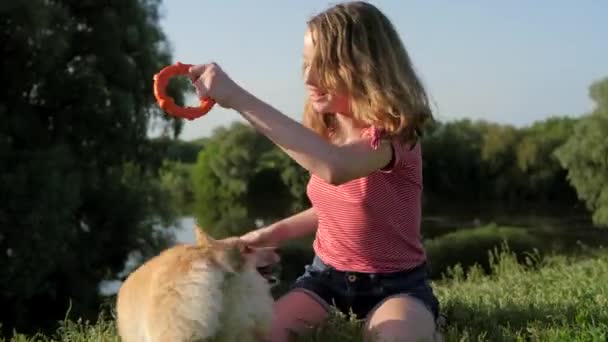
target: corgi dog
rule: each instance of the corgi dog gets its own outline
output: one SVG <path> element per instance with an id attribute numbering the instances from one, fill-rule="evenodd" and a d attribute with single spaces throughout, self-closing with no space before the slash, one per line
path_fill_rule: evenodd
<path id="1" fill-rule="evenodd" d="M 207 341 L 246 342 L 264 340 L 270 331 L 274 301 L 270 291 L 271 285 L 259 270 L 279 262 L 280 258 L 274 248 L 248 248 L 238 244 L 238 237 L 215 241 L 199 227 L 195 226 L 196 244 L 180 244 L 166 250 L 146 262 L 128 276 L 119 289 L 116 302 L 117 328 L 121 340 L 125 342 L 170 342 Z"/>

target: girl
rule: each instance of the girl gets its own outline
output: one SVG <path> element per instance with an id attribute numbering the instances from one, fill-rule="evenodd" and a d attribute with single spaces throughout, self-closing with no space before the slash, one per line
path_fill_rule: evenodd
<path id="1" fill-rule="evenodd" d="M 240 237 L 248 245 L 277 245 L 287 240 L 316 232 L 314 243 L 315 258 L 289 292 L 275 302 L 275 315 L 271 341 L 287 341 L 290 330 L 298 331 L 327 318 L 329 305 L 366 319 L 366 332 L 372 332 L 382 340 L 431 340 L 435 337 L 438 302 L 427 280 L 426 254 L 421 242 L 420 228 L 422 177 L 421 147 L 418 141 L 423 126 L 431 117 L 428 99 L 396 30 L 384 14 L 371 4 L 358 1 L 338 4 L 309 19 L 304 38 L 304 56 L 303 73 L 308 95 L 304 112 L 304 126 L 293 120 L 240 87 L 215 63 L 191 67 L 190 75 L 199 96 L 210 96 L 220 105 L 237 111 L 311 174 L 306 190 L 313 207 L 295 215 Z"/>

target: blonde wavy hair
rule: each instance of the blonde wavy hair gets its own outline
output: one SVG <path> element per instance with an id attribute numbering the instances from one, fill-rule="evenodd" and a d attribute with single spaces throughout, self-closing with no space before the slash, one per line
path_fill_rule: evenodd
<path id="1" fill-rule="evenodd" d="M 426 91 L 415 72 L 407 52 L 396 30 L 388 18 L 377 7 L 362 1 L 352 1 L 338 4 L 310 18 L 307 24 L 315 46 L 315 53 L 308 67 L 319 77 L 320 86 L 331 92 L 341 91 L 347 93 L 351 99 L 352 114 L 356 120 L 366 125 L 372 125 L 382 130 L 386 135 L 402 137 L 404 141 L 415 142 L 422 133 L 423 126 L 432 116 Z M 304 110 L 304 124 L 328 139 L 331 131 L 335 128 L 332 115 L 315 112 L 307 98 Z"/>

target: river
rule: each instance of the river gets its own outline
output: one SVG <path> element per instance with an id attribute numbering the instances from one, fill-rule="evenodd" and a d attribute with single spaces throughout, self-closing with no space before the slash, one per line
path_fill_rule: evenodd
<path id="1" fill-rule="evenodd" d="M 177 220 L 177 225 L 172 227 L 167 227 L 173 230 L 175 235 L 175 243 L 193 243 L 195 240 L 194 232 L 193 228 L 195 223 L 195 218 L 192 216 L 183 216 Z M 111 280 L 107 281 L 102 281 L 99 286 L 99 291 L 103 296 L 107 296 L 115 294 L 120 286 L 122 282 L 119 280 Z M 132 267 L 134 260 L 135 259 L 131 258 L 126 263 L 125 269 L 128 269 Z"/>
<path id="2" fill-rule="evenodd" d="M 498 225 L 519 227 L 532 231 L 541 231 L 558 240 L 568 248 L 576 246 L 579 241 L 587 245 L 595 246 L 608 244 L 608 229 L 599 229 L 591 224 L 589 216 L 583 208 L 547 206 L 508 208 L 504 206 L 488 205 L 483 204 L 475 206 L 470 204 L 455 203 L 451 202 L 436 206 L 432 209 L 425 210 L 422 226 L 422 231 L 424 238 L 429 239 L 454 231 L 494 223 Z M 177 225 L 169 228 L 174 231 L 176 243 L 193 243 L 195 239 L 193 229 L 195 222 L 194 216 L 183 216 L 177 220 Z M 110 295 L 115 294 L 121 283 L 118 279 L 113 281 L 105 281 L 100 284 L 100 291 L 102 295 Z M 133 266 L 133 260 L 126 262 L 126 270 Z"/>

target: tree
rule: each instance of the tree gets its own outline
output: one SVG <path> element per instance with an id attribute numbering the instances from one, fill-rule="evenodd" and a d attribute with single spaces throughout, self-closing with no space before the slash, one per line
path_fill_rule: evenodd
<path id="1" fill-rule="evenodd" d="M 568 179 L 576 190 L 579 197 L 585 201 L 587 207 L 592 213 L 593 219 L 596 224 L 608 227 L 608 77 L 591 84 L 589 93 L 592 100 L 596 103 L 596 107 L 591 113 L 584 116 L 574 128 L 574 131 L 570 137 L 555 153 L 562 166 L 568 170 Z"/>
<path id="2" fill-rule="evenodd" d="M 64 316 L 72 299 L 72 314 L 86 318 L 96 318 L 99 303 L 98 284 L 102 279 L 113 279 L 122 269 L 128 254 L 135 250 L 149 256 L 168 242 L 164 231 L 153 228 L 172 218 L 164 203 L 165 190 L 159 185 L 157 171 L 161 160 L 149 143 L 147 136 L 148 124 L 154 119 L 164 122 L 176 136 L 179 132 L 180 121 L 167 119 L 154 103 L 152 88 L 152 75 L 170 62 L 169 48 L 158 23 L 158 0 L 68 1 L 33 0 L 4 2 L 0 14 L 0 50 L 3 56 L 0 65 L 0 79 L 4 86 L 0 96 L 0 161 L 0 254 L 0 300 L 2 307 L 0 318 L 5 329 L 16 328 L 25 332 L 54 327 L 55 322 Z M 178 94 L 180 84 L 174 82 L 169 90 L 179 104 L 184 102 Z"/>
<path id="3" fill-rule="evenodd" d="M 480 155 L 483 131 L 481 125 L 468 119 L 442 123 L 435 123 L 422 140 L 425 190 L 428 195 L 436 197 L 475 200 L 479 197 L 481 186 L 479 182 L 481 174 L 480 161 Z"/>
<path id="4" fill-rule="evenodd" d="M 311 204 L 306 191 L 306 187 L 310 177 L 310 173 L 289 156 L 278 149 L 276 149 L 276 153 L 274 155 L 277 167 L 281 170 L 281 178 L 283 183 L 288 189 L 292 199 L 288 213 L 291 214 L 310 208 Z"/>
<path id="5" fill-rule="evenodd" d="M 242 233 L 267 222 L 286 215 L 293 209 L 293 197 L 283 178 L 292 180 L 293 172 L 282 168 L 286 165 L 281 152 L 271 141 L 248 125 L 236 122 L 229 127 L 216 129 L 213 134 L 205 143 L 205 149 L 200 152 L 193 174 L 196 203 L 196 215 L 199 223 L 213 235 L 217 237 L 223 237 Z"/>
<path id="6" fill-rule="evenodd" d="M 567 173 L 558 160 L 554 152 L 571 136 L 578 119 L 567 117 L 552 117 L 545 120 L 537 122 L 522 130 L 522 136 L 516 147 L 516 166 L 522 173 L 525 180 L 525 197 L 538 200 L 559 201 L 563 203 L 577 203 L 575 189 L 567 182 Z"/>
<path id="7" fill-rule="evenodd" d="M 509 125 L 493 124 L 483 124 L 482 134 L 481 157 L 481 177 L 479 181 L 482 185 L 481 190 L 485 198 L 500 199 L 506 202 L 511 201 L 515 201 L 520 198 L 524 182 L 520 170 L 516 167 L 515 148 L 514 148 L 522 133 L 514 127 Z"/>

